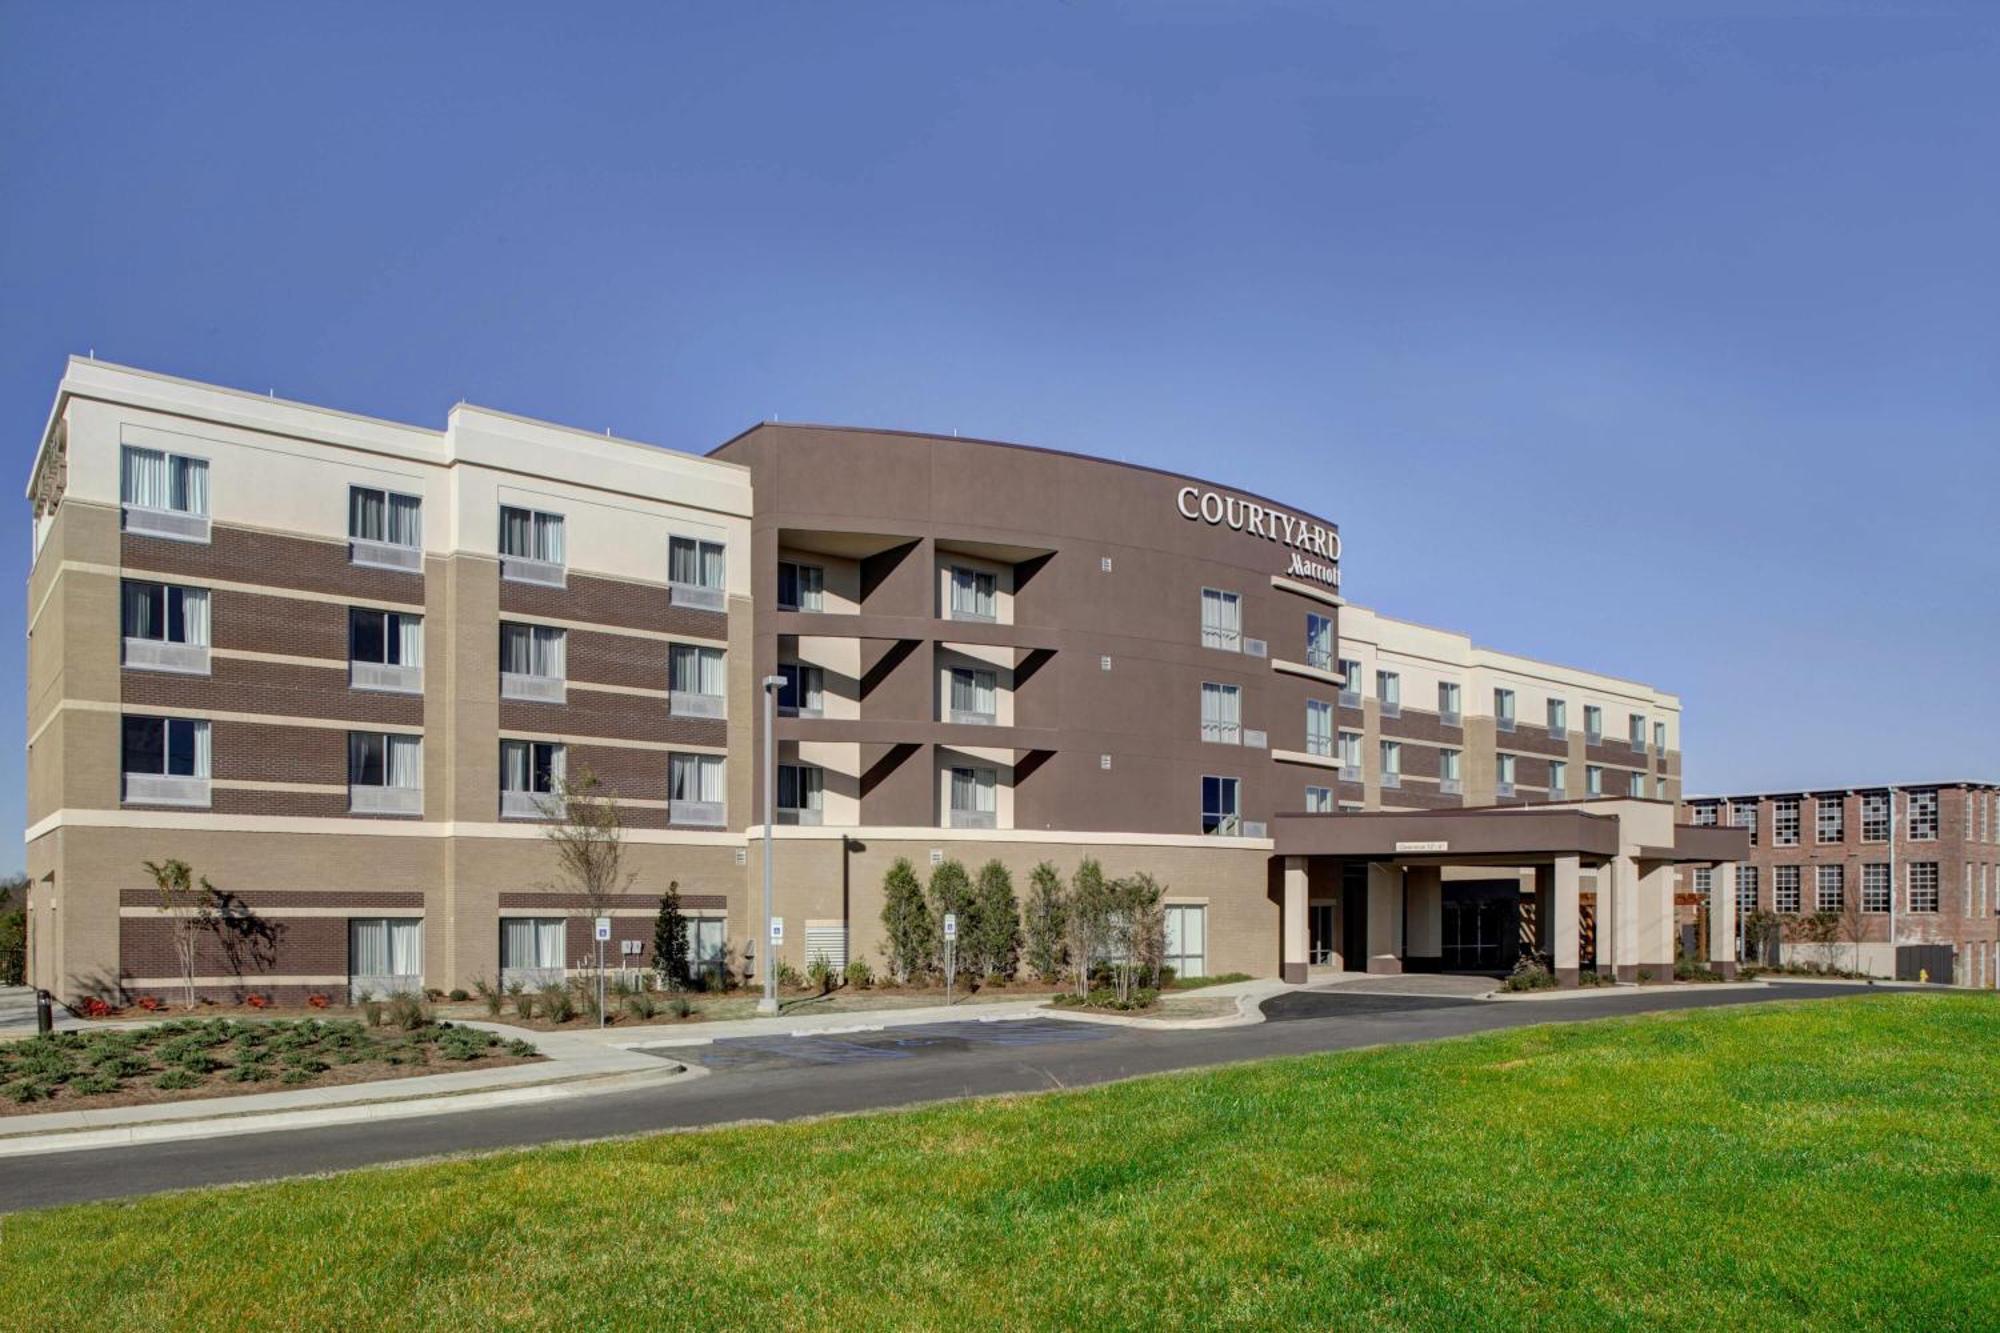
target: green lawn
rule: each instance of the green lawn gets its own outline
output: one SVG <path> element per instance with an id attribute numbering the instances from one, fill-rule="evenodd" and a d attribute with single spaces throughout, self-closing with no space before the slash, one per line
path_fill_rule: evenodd
<path id="1" fill-rule="evenodd" d="M 1085 1091 L 795 1125 L 675 1135 L 8 1217 L 0 1243 L 0 1324 L 10 1327 L 777 1327 L 1414 1326 L 1445 1329 L 1656 1326 L 1991 1327 L 2000 1307 L 2000 1003 L 1989 996 L 1929 994 L 1802 1002 L 1537 1028 L 1435 1044 L 1266 1063 Z"/>

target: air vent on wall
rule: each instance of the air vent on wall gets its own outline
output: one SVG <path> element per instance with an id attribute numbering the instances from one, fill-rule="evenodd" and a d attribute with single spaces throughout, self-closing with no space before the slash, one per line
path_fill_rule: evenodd
<path id="1" fill-rule="evenodd" d="M 1246 656 L 1258 658 L 1264 658 L 1268 656 L 1268 645 L 1265 640 L 1254 638 L 1246 638 L 1243 642 L 1243 650 Z"/>
<path id="2" fill-rule="evenodd" d="M 1253 729 L 1245 729 L 1243 733 L 1243 743 L 1246 747 L 1256 749 L 1268 749 L 1268 737 L 1266 731 Z"/>
<path id="3" fill-rule="evenodd" d="M 1267 825 L 1262 821 L 1245 821 L 1241 824 L 1243 836 L 1251 838 L 1263 838 L 1267 836 Z"/>

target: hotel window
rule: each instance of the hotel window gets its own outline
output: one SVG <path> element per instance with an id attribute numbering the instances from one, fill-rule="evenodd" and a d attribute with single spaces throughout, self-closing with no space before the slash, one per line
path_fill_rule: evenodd
<path id="1" fill-rule="evenodd" d="M 1732 826 L 1748 830 L 1749 842 L 1753 848 L 1759 844 L 1759 824 L 1757 806 L 1755 801 L 1732 803 L 1731 812 Z"/>
<path id="2" fill-rule="evenodd" d="M 1936 914 L 1940 909 L 1940 886 L 1939 865 L 1935 862 L 1911 862 L 1908 867 L 1908 910 L 1915 914 Z"/>
<path id="3" fill-rule="evenodd" d="M 349 998 L 351 1003 L 402 992 L 415 993 L 422 991 L 422 918 L 353 918 L 348 921 L 349 953 Z"/>
<path id="4" fill-rule="evenodd" d="M 566 920 L 561 917 L 539 918 L 501 918 L 500 923 L 500 963 L 503 985 L 510 987 L 516 984 L 532 987 L 563 980 L 565 969 Z"/>
<path id="5" fill-rule="evenodd" d="M 1602 707 L 1595 705 L 1585 705 L 1584 713 L 1585 738 L 1587 743 L 1592 745 L 1601 744 L 1603 737 Z"/>
<path id="6" fill-rule="evenodd" d="M 1663 775 L 1654 777 L 1654 800 L 1668 800 L 1668 785 L 1667 778 Z"/>
<path id="7" fill-rule="evenodd" d="M 1645 775 L 1641 773 L 1628 773 L 1628 795 L 1634 798 L 1645 798 Z"/>
<path id="8" fill-rule="evenodd" d="M 997 582 L 994 573 L 964 567 L 953 567 L 950 576 L 950 619 L 992 621 L 997 620 Z"/>
<path id="9" fill-rule="evenodd" d="M 125 529 L 135 533 L 206 544 L 210 536 L 207 460 L 125 445 L 121 459 L 121 496 Z"/>
<path id="10" fill-rule="evenodd" d="M 789 716 L 817 717 L 822 715 L 824 704 L 823 686 L 824 672 L 821 666 L 793 663 L 780 663 L 777 672 L 783 681 L 779 689 L 777 706 L 780 713 Z M 957 717 L 957 675 L 953 673 L 954 721 L 969 720 Z M 991 711 L 975 719 L 984 722 L 991 722 Z"/>
<path id="11" fill-rule="evenodd" d="M 719 827 L 725 823 L 724 759 L 720 756 L 674 753 L 669 755 L 669 822 L 676 825 Z"/>
<path id="12" fill-rule="evenodd" d="M 1239 651 L 1241 646 L 1240 600 L 1237 594 L 1204 587 L 1201 593 L 1201 642 L 1204 647 L 1230 651 Z"/>
<path id="13" fill-rule="evenodd" d="M 726 712 L 726 654 L 724 649 L 692 644 L 674 643 L 669 646 L 669 708 L 671 713 L 694 717 L 721 718 Z"/>
<path id="14" fill-rule="evenodd" d="M 210 800 L 211 733 L 208 721 L 128 715 L 122 718 L 121 763 L 124 802 L 131 803 L 207 806 Z"/>
<path id="15" fill-rule="evenodd" d="M 1934 840 L 1938 837 L 1939 815 L 1939 798 L 1937 790 L 1911 791 L 1908 796 L 1908 822 L 1907 837 L 1911 840 Z"/>
<path id="16" fill-rule="evenodd" d="M 1375 673 L 1376 695 L 1381 716 L 1391 718 L 1400 717 L 1400 677 L 1398 673 L 1380 670 Z"/>
<path id="17" fill-rule="evenodd" d="M 1204 775 L 1201 780 L 1202 807 L 1201 830 L 1204 835 L 1235 836 L 1241 834 L 1240 793 L 1240 782 L 1239 778 Z"/>
<path id="18" fill-rule="evenodd" d="M 1711 803 L 1703 803 L 1690 806 L 1692 820 L 1692 824 L 1697 827 L 1712 827 L 1717 825 L 1718 819 L 1717 807 Z"/>
<path id="19" fill-rule="evenodd" d="M 1351 731 L 1342 731 L 1339 735 L 1340 780 L 1348 782 L 1359 782 L 1363 781 L 1361 748 L 1364 735 Z"/>
<path id="20" fill-rule="evenodd" d="M 1359 709 L 1362 705 L 1362 692 L 1363 670 L 1361 663 L 1351 659 L 1341 659 L 1338 664 L 1338 670 L 1344 681 L 1338 697 L 1339 704 L 1343 707 Z"/>
<path id="21" fill-rule="evenodd" d="M 1801 834 L 1801 813 L 1799 798 L 1778 798 L 1772 802 L 1773 818 L 1773 846 L 1786 847 L 1799 845 Z"/>
<path id="22" fill-rule="evenodd" d="M 350 561 L 355 564 L 421 572 L 422 566 L 421 498 L 380 489 L 355 486 L 349 488 L 349 517 Z"/>
<path id="23" fill-rule="evenodd" d="M 1861 837 L 1863 841 L 1874 842 L 1888 841 L 1891 823 L 1890 793 L 1885 792 L 1870 792 L 1861 797 Z"/>
<path id="24" fill-rule="evenodd" d="M 1656 721 L 1653 726 L 1654 742 L 1654 748 L 1659 757 L 1664 757 L 1668 751 L 1666 722 Z"/>
<path id="25" fill-rule="evenodd" d="M 350 685 L 357 689 L 420 694 L 423 688 L 423 617 L 363 608 L 350 608 Z"/>
<path id="26" fill-rule="evenodd" d="M 1816 867 L 1816 910 L 1823 912 L 1839 912 L 1844 904 L 1844 867 L 1839 865 L 1821 865 Z"/>
<path id="27" fill-rule="evenodd" d="M 819 766 L 804 764 L 779 764 L 776 775 L 777 797 L 777 822 L 798 825 L 818 825 L 822 823 L 824 772 Z"/>
<path id="28" fill-rule="evenodd" d="M 1567 795 L 1567 761 L 1551 760 L 1549 764 L 1549 795 L 1552 800 L 1564 799 Z"/>
<path id="29" fill-rule="evenodd" d="M 1440 682 L 1438 686 L 1438 710 L 1440 723 L 1447 726 L 1459 726 L 1462 720 L 1461 701 L 1461 686 L 1453 682 Z"/>
<path id="30" fill-rule="evenodd" d="M 356 814 L 422 814 L 422 739 L 420 735 L 368 732 L 349 732 L 348 741 L 350 811 Z"/>
<path id="31" fill-rule="evenodd" d="M 1890 911 L 1892 894 L 1890 867 L 1885 863 L 1869 863 L 1862 866 L 1861 896 L 1862 910 L 1867 913 L 1884 914 Z"/>
<path id="32" fill-rule="evenodd" d="M 1331 618 L 1312 613 L 1306 613 L 1306 664 L 1316 669 L 1329 671 L 1333 670 L 1333 622 Z"/>
<path id="33" fill-rule="evenodd" d="M 1693 876 L 1693 891 L 1702 895 L 1713 894 L 1713 874 L 1712 869 L 1704 867 L 1694 869 Z"/>
<path id="34" fill-rule="evenodd" d="M 1399 742 L 1385 740 L 1380 742 L 1380 758 L 1381 762 L 1380 785 L 1385 789 L 1399 789 L 1401 784 L 1400 764 L 1402 747 Z"/>
<path id="35" fill-rule="evenodd" d="M 1334 813 L 1334 799 L 1332 789 L 1325 787 L 1308 785 L 1305 789 L 1305 812 L 1319 814 Z"/>
<path id="36" fill-rule="evenodd" d="M 1514 690 L 1505 688 L 1495 688 L 1494 693 L 1494 712 L 1496 729 L 1501 732 L 1512 732 L 1515 728 L 1515 717 L 1516 699 Z"/>
<path id="37" fill-rule="evenodd" d="M 1567 708 L 1566 701 L 1558 698 L 1549 698 L 1546 703 L 1547 730 L 1550 738 L 1559 740 L 1566 738 L 1567 724 Z"/>
<path id="38" fill-rule="evenodd" d="M 824 608 L 824 570 L 820 566 L 781 561 L 778 566 L 778 582 L 777 601 L 779 609 L 809 612 L 822 612 Z"/>
<path id="39" fill-rule="evenodd" d="M 1517 765 L 1516 757 L 1510 754 L 1496 755 L 1496 797 L 1514 797 Z"/>
<path id="40" fill-rule="evenodd" d="M 726 610 L 726 545 L 719 541 L 689 536 L 669 536 L 668 578 L 672 605 L 704 610 L 721 611 Z"/>
<path id="41" fill-rule="evenodd" d="M 566 632 L 560 628 L 502 622 L 500 631 L 501 698 L 561 704 L 566 699 Z"/>
<path id="42" fill-rule="evenodd" d="M 1455 749 L 1440 749 L 1439 756 L 1440 794 L 1455 795 L 1462 794 L 1462 751 Z"/>
<path id="43" fill-rule="evenodd" d="M 1630 747 L 1635 753 L 1646 753 L 1646 732 L 1647 720 L 1641 715 L 1634 714 L 1629 716 L 1629 726 L 1628 731 Z"/>
<path id="44" fill-rule="evenodd" d="M 1795 865 L 1774 867 L 1774 910 L 1779 913 L 1796 914 L 1801 910 L 1801 868 Z"/>
<path id="45" fill-rule="evenodd" d="M 544 817 L 544 805 L 561 792 L 566 781 L 566 749 L 561 743 L 502 740 L 501 745 L 501 813 L 504 818 L 538 819 Z"/>
<path id="46" fill-rule="evenodd" d="M 1334 712 L 1332 705 L 1324 701 L 1308 700 L 1306 704 L 1306 752 L 1311 755 L 1329 757 L 1333 754 Z"/>
<path id="47" fill-rule="evenodd" d="M 1590 797 L 1598 797 L 1603 795 L 1603 767 L 1594 765 L 1586 765 L 1586 795 Z"/>
<path id="48" fill-rule="evenodd" d="M 995 770 L 987 767 L 953 767 L 950 771 L 949 806 L 949 827 L 990 829 L 997 827 L 997 783 Z"/>
<path id="49" fill-rule="evenodd" d="M 121 608 L 124 665 L 131 668 L 207 675 L 210 668 L 210 594 L 208 589 L 127 580 L 122 583 Z"/>
<path id="50" fill-rule="evenodd" d="M 1205 682 L 1201 685 L 1201 737 L 1203 741 L 1233 745 L 1241 743 L 1240 690 L 1238 686 Z"/>
<path id="51" fill-rule="evenodd" d="M 992 670 L 954 667 L 949 670 L 949 715 L 947 721 L 991 726 L 997 720 L 997 698 L 996 675 Z"/>
<path id="52" fill-rule="evenodd" d="M 1746 914 L 1755 912 L 1758 908 L 1759 874 L 1757 866 L 1739 864 L 1737 868 L 1737 903 L 1739 912 Z"/>
<path id="53" fill-rule="evenodd" d="M 503 579 L 561 586 L 565 583 L 565 547 L 564 518 L 560 515 L 503 505 L 500 510 L 500 549 Z"/>
<path id="54" fill-rule="evenodd" d="M 1844 796 L 1821 796 L 1815 798 L 1816 841 L 1821 844 L 1839 843 L 1845 840 Z"/>
<path id="55" fill-rule="evenodd" d="M 1164 934 L 1163 964 L 1172 970 L 1175 978 L 1197 978 L 1205 975 L 1206 907 L 1198 904 L 1169 904 L 1162 909 Z"/>

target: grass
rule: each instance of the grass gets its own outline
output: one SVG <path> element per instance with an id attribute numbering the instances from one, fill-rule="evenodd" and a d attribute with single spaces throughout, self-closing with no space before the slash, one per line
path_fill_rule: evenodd
<path id="1" fill-rule="evenodd" d="M 2000 1231 L 2000 1002 L 1960 993 L 1806 1001 L 1537 1027 L 1439 1043 L 1267 1062 L 1046 1096 L 998 1099 L 803 1124 L 659 1136 L 7 1217 L 0 1306 L 16 1327 L 286 1327 L 340 1320 L 346 1327 L 939 1326 L 1594 1328 L 1671 1326 L 1973 1327 L 2000 1309 L 2000 1281 L 1987 1240 Z"/>
<path id="2" fill-rule="evenodd" d="M 252 1021 L 184 1018 L 145 1027 L 64 1032 L 0 1044 L 0 1117 L 358 1082 L 462 1067 L 469 1062 L 512 1064 L 536 1054 L 525 1042 L 505 1043 L 486 1031 L 418 1020 L 408 1029 L 376 1029 L 352 1020 Z"/>

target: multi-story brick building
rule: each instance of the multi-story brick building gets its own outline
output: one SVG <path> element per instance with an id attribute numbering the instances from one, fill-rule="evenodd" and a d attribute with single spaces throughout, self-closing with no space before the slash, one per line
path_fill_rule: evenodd
<path id="1" fill-rule="evenodd" d="M 1334 524 L 1204 482 L 1072 454 L 904 433 L 767 424 L 700 458 L 460 405 L 431 431 L 84 361 L 70 362 L 29 478 L 36 556 L 29 589 L 28 826 L 32 979 L 64 996 L 168 989 L 176 968 L 143 862 L 182 858 L 226 896 L 224 927 L 203 943 L 200 984 L 215 993 L 309 994 L 557 976 L 591 951 L 577 896 L 558 890 L 542 827 L 550 798 L 587 768 L 620 807 L 641 888 L 679 883 L 705 963 L 749 974 L 769 951 L 751 900 L 763 867 L 760 706 L 777 712 L 772 774 L 781 958 L 875 956 L 883 873 L 892 861 L 1003 860 L 1021 879 L 1040 860 L 1153 873 L 1168 886 L 1170 941 L 1179 968 L 1304 976 L 1309 967 L 1504 966 L 1525 913 L 1559 958 L 1632 970 L 1669 966 L 1672 866 L 1723 856 L 1727 840 L 1671 827 L 1679 776 L 1679 702 L 1648 687 L 1477 648 L 1466 639 L 1345 605 Z M 614 911 L 614 953 L 645 960 L 654 897 Z M 1313 817 L 1345 811 L 1371 821 L 1328 843 Z M 1509 813 L 1554 798 L 1578 807 L 1532 823 Z M 1447 864 L 1452 836 L 1482 849 L 1469 866 Z M 1415 836 L 1429 816 L 1455 818 L 1443 837 Z"/>
<path id="2" fill-rule="evenodd" d="M 1888 978 L 1928 967 L 1937 981 L 1936 949 L 1907 946 L 1946 946 L 1951 960 L 1949 980 L 1961 986 L 1993 988 L 2000 980 L 2000 946 L 1996 946 L 1996 907 L 2000 907 L 2000 786 L 1964 781 L 1690 797 L 1684 809 L 1694 825 L 1743 827 L 1752 837 L 1749 857 L 1736 867 L 1739 924 L 1758 911 L 1795 922 L 1820 913 L 1841 914 L 1848 922 L 1831 947 L 1807 947 L 1805 954 Z M 1690 868 L 1684 875 L 1683 888 L 1700 898 L 1712 889 L 1708 871 Z"/>

